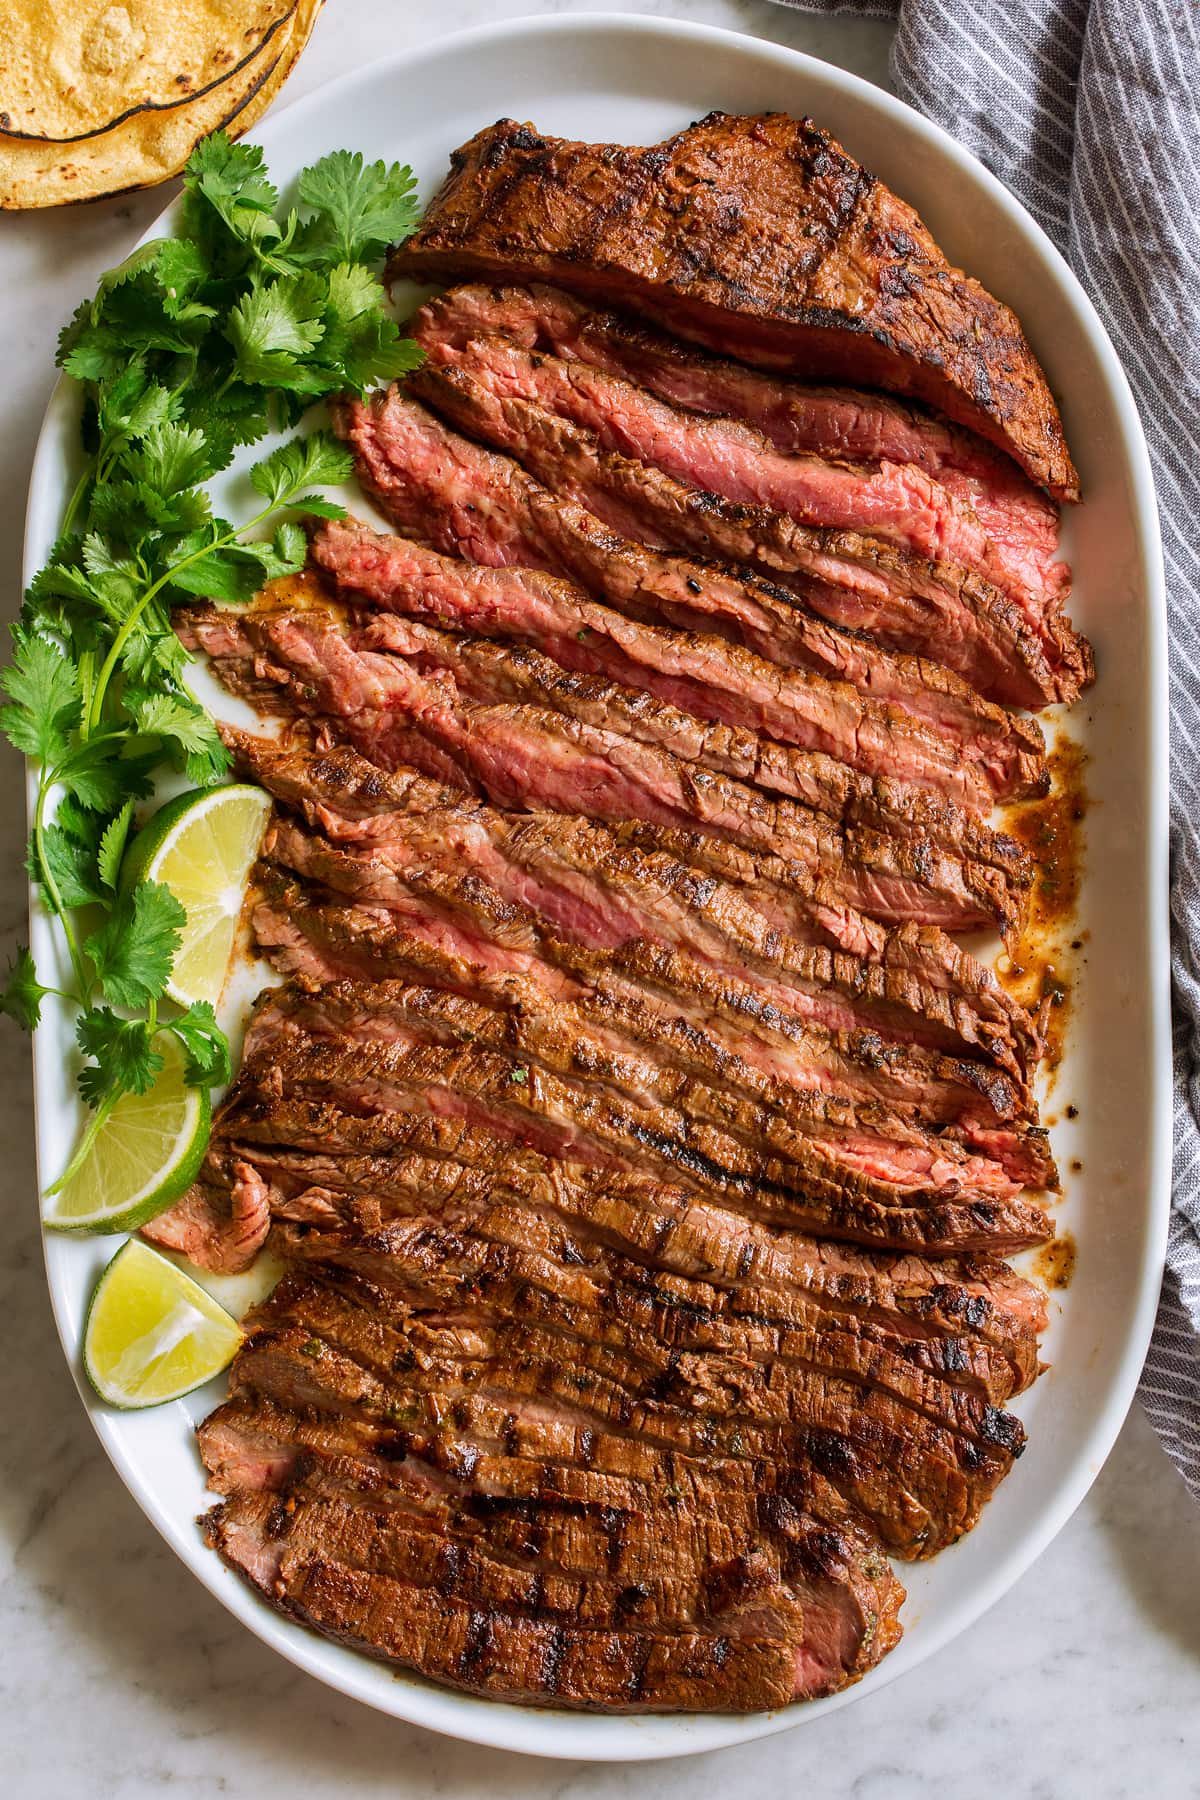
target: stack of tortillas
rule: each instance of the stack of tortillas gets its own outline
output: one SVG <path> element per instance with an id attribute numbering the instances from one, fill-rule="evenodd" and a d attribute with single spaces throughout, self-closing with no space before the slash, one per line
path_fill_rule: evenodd
<path id="1" fill-rule="evenodd" d="M 289 74 L 309 36 L 323 0 L 19 0 L 0 0 L 0 207 L 12 209 L 47 207 L 153 185 L 179 172 L 198 140 L 219 128 L 240 136 L 260 118 Z"/>

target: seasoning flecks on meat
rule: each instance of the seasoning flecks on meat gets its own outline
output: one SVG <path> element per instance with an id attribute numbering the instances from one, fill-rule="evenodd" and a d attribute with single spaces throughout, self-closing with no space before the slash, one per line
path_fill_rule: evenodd
<path id="1" fill-rule="evenodd" d="M 739 117 L 716 112 L 650 149 L 587 144 L 546 137 L 509 119 L 487 128 L 453 154 L 450 174 L 417 233 L 393 254 L 388 274 L 425 283 L 542 280 L 649 317 L 676 335 L 780 373 L 845 381 L 918 399 L 1000 448 L 1056 498 L 1076 499 L 1079 486 L 1052 394 L 1014 314 L 946 260 L 917 215 L 812 122 L 779 114 Z"/>
<path id="2" fill-rule="evenodd" d="M 1032 1090 L 1047 1031 L 959 934 L 997 929 L 1015 944 L 1040 871 L 990 809 L 1047 791 L 1041 727 L 1010 708 L 1071 699 L 1093 676 L 1090 648 L 1067 621 L 1056 502 L 1078 491 L 1052 398 L 1014 316 L 946 261 L 913 214 L 810 123 L 714 115 L 651 151 L 561 143 L 504 121 L 457 153 L 451 179 L 390 272 L 473 282 L 423 303 L 412 325 L 427 357 L 402 388 L 335 402 L 334 422 L 395 536 L 346 517 L 310 521 L 308 566 L 244 606 L 180 608 L 178 634 L 278 736 L 222 728 L 238 773 L 274 796 L 247 913 L 255 945 L 284 984 L 260 994 L 196 1184 L 146 1234 L 213 1270 L 242 1270 L 267 1241 L 287 1271 L 249 1318 L 226 1400 L 197 1434 L 215 1504 L 203 1530 L 225 1562 L 297 1622 L 440 1682 L 521 1703 L 619 1710 L 757 1710 L 835 1691 L 869 1671 L 898 1638 L 901 1591 L 888 1559 L 930 1557 L 969 1531 L 1025 1446 L 1011 1403 L 1039 1376 L 1044 1295 L 1001 1259 L 1048 1241 L 1057 1171 Z"/>

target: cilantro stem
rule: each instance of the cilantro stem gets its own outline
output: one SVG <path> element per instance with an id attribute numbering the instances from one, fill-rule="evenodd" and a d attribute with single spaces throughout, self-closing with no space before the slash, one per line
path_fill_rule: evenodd
<path id="1" fill-rule="evenodd" d="M 64 514 L 60 535 L 65 536 L 69 535 L 77 511 L 89 484 L 92 480 L 95 473 L 95 462 L 90 460 L 78 480 L 71 494 Z"/>
<path id="2" fill-rule="evenodd" d="M 45 1192 L 48 1197 L 59 1191 L 71 1180 L 85 1161 L 102 1127 L 109 1117 L 118 1101 L 126 1090 L 122 1085 L 110 1091 L 91 1115 L 67 1166 L 57 1179 Z"/>
<path id="3" fill-rule="evenodd" d="M 87 997 L 92 983 L 59 888 L 48 860 L 45 847 L 45 806 L 47 797 L 57 775 L 57 770 L 48 771 L 43 767 L 40 772 L 33 828 L 38 867 L 43 884 L 51 902 L 52 910 L 59 919 L 67 945 L 80 995 Z M 81 1005 L 86 1006 L 88 999 L 82 998 Z"/>
<path id="4" fill-rule="evenodd" d="M 99 725 L 105 696 L 126 644 L 141 617 L 152 600 L 186 568 L 214 552 L 227 548 L 236 543 L 242 534 L 260 525 L 275 511 L 287 505 L 290 494 L 270 504 L 249 521 L 206 544 L 175 563 L 150 585 L 122 622 L 99 673 L 83 723 L 82 734 L 85 740 L 93 736 Z"/>

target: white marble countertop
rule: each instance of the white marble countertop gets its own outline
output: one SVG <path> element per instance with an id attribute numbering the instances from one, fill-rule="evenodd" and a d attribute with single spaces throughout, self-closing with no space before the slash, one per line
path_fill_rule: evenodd
<path id="1" fill-rule="evenodd" d="M 180 1800 L 253 1797 L 538 1800 L 677 1800 L 696 1792 L 767 1797 L 816 1789 L 825 1800 L 935 1800 L 995 1794 L 1041 1800 L 1200 1797 L 1200 1518 L 1138 1408 L 1076 1518 L 1020 1584 L 964 1638 L 891 1687 L 816 1724 L 706 1759 L 612 1768 L 526 1760 L 453 1743 L 376 1715 L 298 1673 L 240 1628 L 173 1558 L 128 1495 L 96 1444 L 59 1351 L 44 1287 L 36 1221 L 27 1046 L 10 1027 L 0 1029 L 0 1107 L 9 1223 L 0 1251 L 0 1310 L 11 1377 L 0 1386 L 0 1794 L 7 1800 L 136 1800 L 164 1790 Z M 5 373 L 0 479 L 0 574 L 4 617 L 16 612 L 24 499 L 34 438 L 49 390 L 56 330 L 104 267 L 116 261 L 163 204 L 158 194 L 57 213 L 0 218 L 0 335 Z M 293 99 L 381 52 L 492 18 L 537 11 L 598 10 L 558 0 L 332 0 L 286 93 Z M 888 28 L 881 23 L 813 20 L 754 0 L 608 0 L 607 9 L 675 13 L 785 41 L 885 81 Z M 23 812 L 15 758 L 0 800 L 0 927 L 6 952 L 24 927 Z"/>

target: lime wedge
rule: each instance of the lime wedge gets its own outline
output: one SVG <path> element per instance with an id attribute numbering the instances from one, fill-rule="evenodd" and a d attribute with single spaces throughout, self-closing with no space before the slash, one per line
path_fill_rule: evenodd
<path id="1" fill-rule="evenodd" d="M 249 873 L 257 855 L 271 807 L 270 797 L 256 787 L 240 784 L 190 792 L 167 804 L 152 817 L 130 847 L 122 867 L 121 882 L 124 889 L 143 879 L 164 883 L 185 908 L 187 920 L 166 993 L 184 1008 L 197 1001 L 219 1002 L 227 973 Z"/>
<path id="2" fill-rule="evenodd" d="M 42 1220 L 49 1228 L 63 1231 L 110 1232 L 134 1230 L 161 1211 L 190 1185 L 200 1167 L 209 1135 L 211 1112 L 208 1090 L 185 1085 L 185 1056 L 176 1036 L 162 1032 L 154 1042 L 165 1063 L 152 1088 L 146 1094 L 125 1093 L 102 1125 L 83 1163 L 60 1190 L 45 1197 Z"/>
<path id="3" fill-rule="evenodd" d="M 130 1240 L 119 1250 L 103 1272 L 92 1295 L 85 1327 L 83 1357 L 87 1377 L 102 1399 L 119 1408 L 142 1408 L 176 1399 L 213 1378 L 231 1361 L 244 1337 L 240 1327 L 208 1293 L 172 1263 L 138 1240 Z"/>

